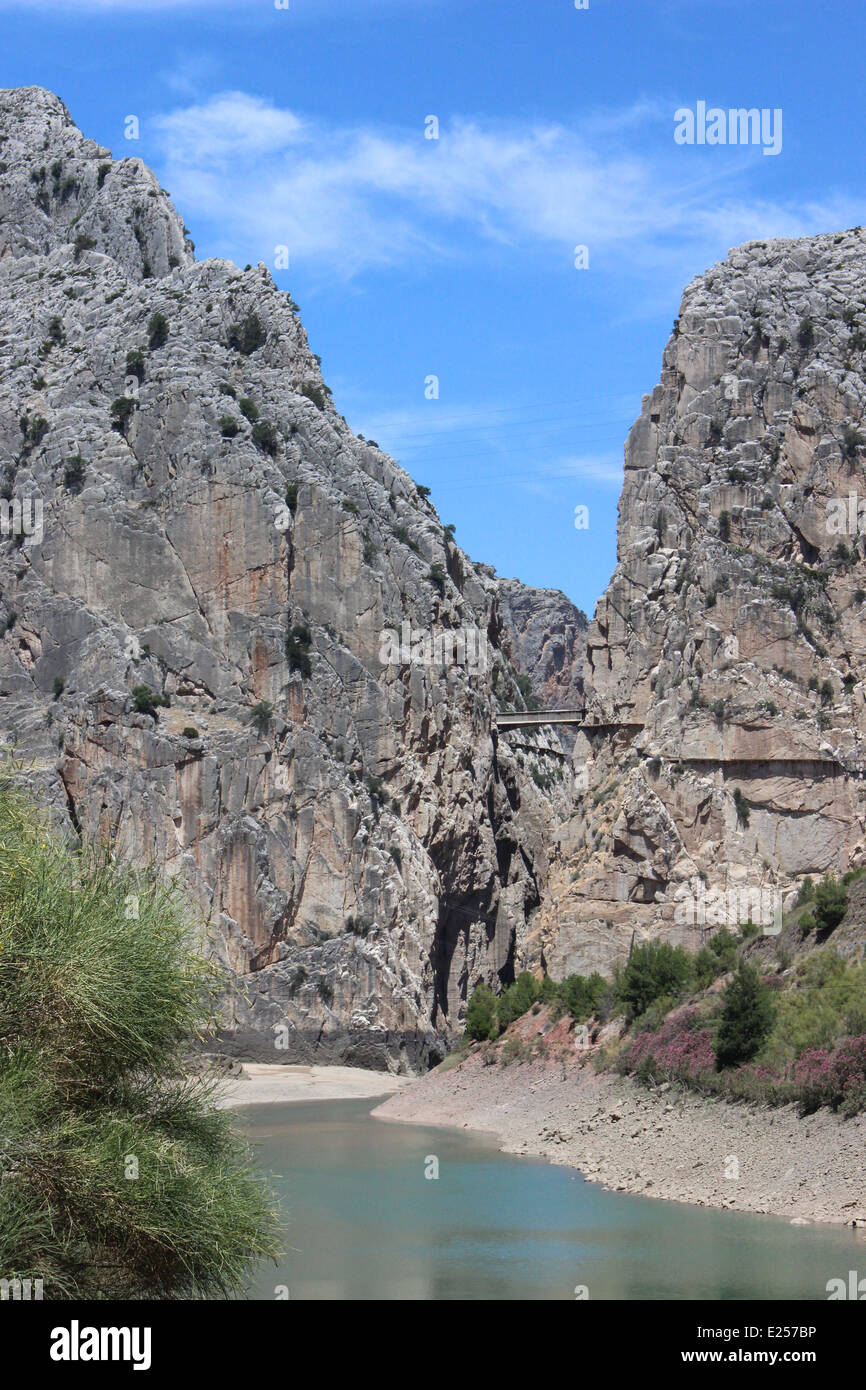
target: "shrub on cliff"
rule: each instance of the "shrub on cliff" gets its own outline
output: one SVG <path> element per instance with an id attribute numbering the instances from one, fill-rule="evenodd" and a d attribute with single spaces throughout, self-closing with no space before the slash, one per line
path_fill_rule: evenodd
<path id="1" fill-rule="evenodd" d="M 842 921 L 847 910 L 848 901 L 845 887 L 829 874 L 815 888 L 812 912 L 819 931 L 830 932 Z"/>
<path id="2" fill-rule="evenodd" d="M 309 654 L 312 642 L 312 638 L 309 630 L 305 625 L 301 624 L 292 627 L 287 636 L 285 646 L 286 655 L 291 673 L 298 672 L 305 678 L 312 676 L 312 666 Z"/>
<path id="3" fill-rule="evenodd" d="M 239 323 L 230 326 L 227 340 L 228 346 L 244 355 L 250 356 L 264 344 L 267 337 L 267 333 L 258 316 L 255 312 L 251 312 Z"/>
<path id="4" fill-rule="evenodd" d="M 112 428 L 119 433 L 124 433 L 128 422 L 135 410 L 135 401 L 128 397 L 120 397 L 113 402 L 110 409 L 112 420 Z"/>
<path id="5" fill-rule="evenodd" d="M 161 312 L 155 312 L 151 317 L 148 324 L 149 346 L 152 351 L 158 350 L 167 342 L 169 334 L 169 325 L 167 320 Z"/>
<path id="6" fill-rule="evenodd" d="M 139 684 L 134 687 L 132 692 L 135 712 L 148 715 L 157 721 L 159 707 L 169 707 L 169 699 L 163 695 L 153 692 L 147 685 Z"/>
<path id="7" fill-rule="evenodd" d="M 773 1022 L 773 1010 L 771 998 L 755 967 L 741 960 L 734 978 L 726 987 L 716 1044 L 717 1069 L 741 1065 L 750 1061 L 755 1057 L 771 1030 Z"/>
<path id="8" fill-rule="evenodd" d="M 7 1278 L 43 1279 L 46 1299 L 221 1298 L 240 1291 L 251 1268 L 262 1255 L 274 1255 L 272 1201 L 253 1169 L 246 1146 L 235 1135 L 228 1112 L 213 1107 L 212 1082 L 186 1073 L 183 1059 L 193 1034 L 202 1035 L 214 1019 L 221 982 L 216 967 L 205 961 L 177 890 L 150 871 L 132 872 L 92 846 L 73 846 L 51 830 L 41 812 L 16 790 L 5 772 L 0 779 L 0 1266 Z"/>
<path id="9" fill-rule="evenodd" d="M 272 456 L 277 453 L 279 442 L 279 436 L 275 426 L 268 420 L 257 420 L 252 429 L 252 438 L 254 443 L 258 448 Z"/>

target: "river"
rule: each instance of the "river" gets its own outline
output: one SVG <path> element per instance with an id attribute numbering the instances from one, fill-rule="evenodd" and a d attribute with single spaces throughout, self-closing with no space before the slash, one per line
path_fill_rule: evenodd
<path id="1" fill-rule="evenodd" d="M 378 1101 L 367 1099 L 253 1106 L 238 1111 L 238 1119 L 282 1200 L 285 1251 L 276 1269 L 271 1262 L 260 1268 L 248 1296 L 259 1299 L 347 1300 L 572 1300 L 576 1298 L 646 1300 L 826 1299 L 826 1282 L 864 1264 L 862 1232 L 817 1225 L 796 1228 L 783 1219 L 715 1210 L 609 1192 L 587 1182 L 575 1170 L 499 1153 L 494 1139 L 460 1131 L 381 1122 L 369 1114 Z"/>

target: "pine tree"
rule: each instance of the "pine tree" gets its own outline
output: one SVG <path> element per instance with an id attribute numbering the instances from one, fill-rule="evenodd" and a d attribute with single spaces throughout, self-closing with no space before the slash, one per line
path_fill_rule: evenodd
<path id="1" fill-rule="evenodd" d="M 756 968 L 741 960 L 736 973 L 726 988 L 716 1048 L 718 1069 L 740 1065 L 751 1060 L 757 1053 L 772 1026 L 773 1012 L 769 992 L 763 984 Z"/>

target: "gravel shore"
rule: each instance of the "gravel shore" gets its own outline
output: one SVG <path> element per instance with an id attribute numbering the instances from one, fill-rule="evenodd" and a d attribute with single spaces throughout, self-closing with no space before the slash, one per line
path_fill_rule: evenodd
<path id="1" fill-rule="evenodd" d="M 855 1223 L 866 1227 L 866 1115 L 846 1121 L 825 1110 L 801 1119 L 794 1106 L 773 1110 L 705 1098 L 667 1086 L 651 1092 L 628 1078 L 598 1071 L 573 1057 L 489 1064 L 477 1050 L 457 1066 L 446 1064 L 406 1087 L 373 1111 L 377 1118 L 493 1132 L 505 1152 L 545 1157 L 555 1163 L 572 1166 L 607 1189 L 743 1211 L 781 1215 L 795 1222 Z"/>

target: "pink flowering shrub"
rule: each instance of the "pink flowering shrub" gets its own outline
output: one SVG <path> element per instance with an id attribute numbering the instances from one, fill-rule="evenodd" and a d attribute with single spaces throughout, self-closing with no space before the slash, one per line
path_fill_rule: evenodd
<path id="1" fill-rule="evenodd" d="M 866 1107 L 866 1035 L 846 1039 L 834 1049 L 811 1048 L 802 1054 L 794 1068 L 794 1080 L 800 1100 L 809 1111 L 825 1105 L 851 1115 Z"/>
<path id="2" fill-rule="evenodd" d="M 715 1070 L 715 1056 L 712 1044 L 712 1034 L 709 1028 L 698 1026 L 697 1010 L 678 1011 L 677 1016 L 667 1019 L 657 1031 L 642 1031 L 635 1036 L 620 1058 L 620 1070 L 636 1072 L 645 1079 L 681 1080 L 689 1085 L 703 1082 Z"/>

